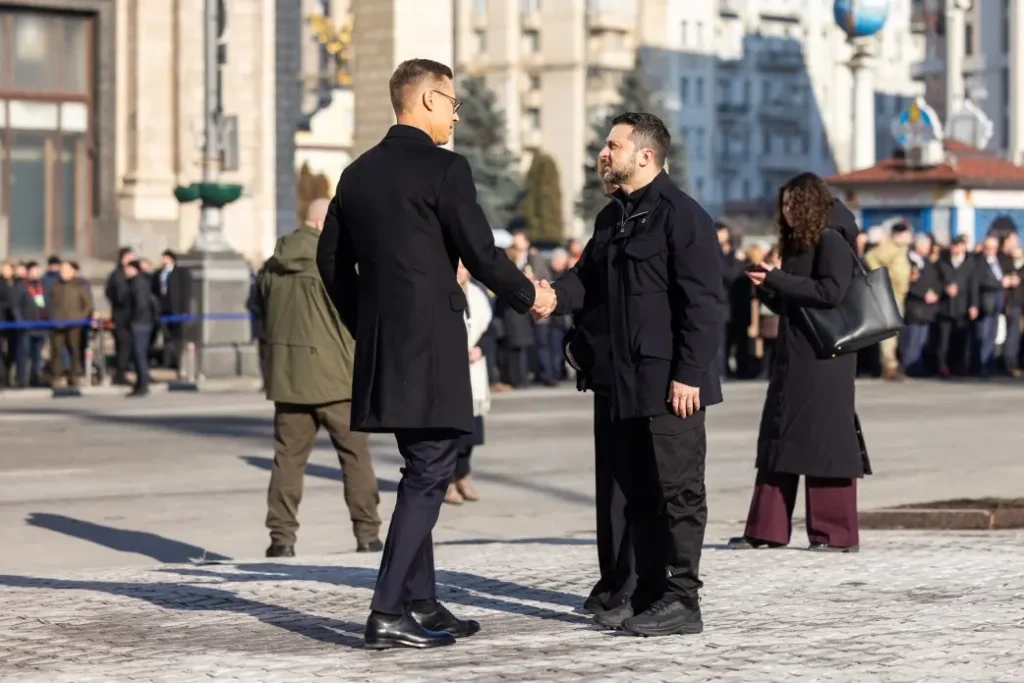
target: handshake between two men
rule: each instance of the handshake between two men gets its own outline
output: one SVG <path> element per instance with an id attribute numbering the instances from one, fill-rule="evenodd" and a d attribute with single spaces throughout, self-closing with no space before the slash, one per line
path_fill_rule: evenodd
<path id="1" fill-rule="evenodd" d="M 538 281 L 534 280 L 533 282 L 536 292 L 534 303 L 531 309 L 531 312 L 536 320 L 542 320 L 550 317 L 553 313 L 557 305 L 557 296 L 555 291 L 547 280 L 542 280 Z"/>

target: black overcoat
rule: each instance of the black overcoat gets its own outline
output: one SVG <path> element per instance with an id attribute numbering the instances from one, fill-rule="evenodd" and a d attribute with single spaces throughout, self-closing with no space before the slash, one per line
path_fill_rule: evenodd
<path id="1" fill-rule="evenodd" d="M 757 452 L 757 468 L 767 471 L 825 478 L 858 478 L 871 472 L 859 433 L 854 402 L 857 355 L 850 354 L 831 359 L 819 359 L 812 346 L 799 310 L 801 306 L 834 307 L 843 299 L 857 268 L 852 248 L 857 230 L 852 214 L 840 205 L 833 213 L 832 230 L 826 231 L 816 249 L 784 252 L 781 269 L 771 271 L 758 291 L 759 298 L 780 315 L 776 353 L 761 420 Z"/>
<path id="2" fill-rule="evenodd" d="M 535 297 L 534 286 L 494 243 L 492 232 L 479 205 L 469 164 L 464 157 L 434 145 L 425 131 L 396 124 L 379 144 L 366 152 L 344 169 L 329 209 L 318 248 L 317 261 L 321 277 L 343 321 L 356 340 L 353 379 L 352 427 L 363 432 L 391 432 L 407 429 L 452 429 L 471 434 L 475 425 L 467 353 L 466 298 L 455 277 L 459 258 L 476 279 L 519 312 L 529 311 Z"/>

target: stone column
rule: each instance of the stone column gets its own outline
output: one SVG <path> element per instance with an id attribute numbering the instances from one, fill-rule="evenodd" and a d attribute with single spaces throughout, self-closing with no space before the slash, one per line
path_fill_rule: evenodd
<path id="1" fill-rule="evenodd" d="M 871 167 L 876 163 L 875 103 L 874 99 L 875 93 L 873 72 L 869 53 L 865 45 L 854 44 L 854 56 L 849 63 L 853 79 L 853 127 L 851 139 L 851 170 L 857 170 Z"/>
<path id="2" fill-rule="evenodd" d="M 135 0 L 126 4 L 125 24 L 127 44 L 126 75 L 122 100 L 125 106 L 125 156 L 124 174 L 119 192 L 120 244 L 129 245 L 146 252 L 158 252 L 173 243 L 177 230 L 178 205 L 173 195 L 176 170 L 175 138 L 167 132 L 176 129 L 174 66 L 176 60 L 174 37 L 176 18 L 174 4 L 165 0 Z"/>
<path id="3" fill-rule="evenodd" d="M 963 74 L 963 65 L 965 53 L 965 19 L 962 7 L 964 0 L 945 0 L 945 27 L 946 53 L 945 76 L 945 108 L 944 119 L 948 120 L 962 110 L 965 94 L 965 86 Z"/>
<path id="4" fill-rule="evenodd" d="M 354 157 L 378 143 L 395 120 L 388 91 L 388 80 L 399 62 L 412 58 L 428 58 L 454 67 L 454 13 L 453 0 L 438 0 L 428 3 L 418 0 L 353 0 L 353 41 L 354 59 L 353 86 L 355 101 L 355 118 L 353 152 Z"/>
<path id="5" fill-rule="evenodd" d="M 1020 65 L 1024 64 L 1024 0 L 1010 0 L 1010 53 L 1008 64 L 1018 66 L 1007 69 L 1010 81 L 1009 102 L 1005 103 L 1010 113 L 1010 127 L 1008 145 L 1012 161 L 1018 164 L 1024 164 L 1024 69 Z"/>

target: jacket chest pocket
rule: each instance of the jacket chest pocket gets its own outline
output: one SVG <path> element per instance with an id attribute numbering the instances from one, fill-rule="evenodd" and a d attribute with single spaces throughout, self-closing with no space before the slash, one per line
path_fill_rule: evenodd
<path id="1" fill-rule="evenodd" d="M 627 290 L 630 295 L 640 295 L 667 291 L 668 286 L 667 258 L 665 241 L 659 236 L 650 237 L 646 236 L 628 241 L 623 248 Z"/>

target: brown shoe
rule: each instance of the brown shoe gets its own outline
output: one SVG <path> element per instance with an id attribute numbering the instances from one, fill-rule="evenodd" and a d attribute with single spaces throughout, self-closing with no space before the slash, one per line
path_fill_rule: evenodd
<path id="1" fill-rule="evenodd" d="M 455 484 L 457 491 L 465 501 L 472 502 L 476 502 L 480 500 L 480 496 L 476 491 L 469 476 L 467 476 L 457 480 Z"/>
<path id="2" fill-rule="evenodd" d="M 499 382 L 499 383 L 492 384 L 490 388 L 493 393 L 502 393 L 514 390 L 512 386 L 504 383 Z"/>
<path id="3" fill-rule="evenodd" d="M 447 491 L 443 501 L 445 504 L 456 505 L 461 505 L 464 501 L 463 497 L 454 483 L 448 485 Z"/>

